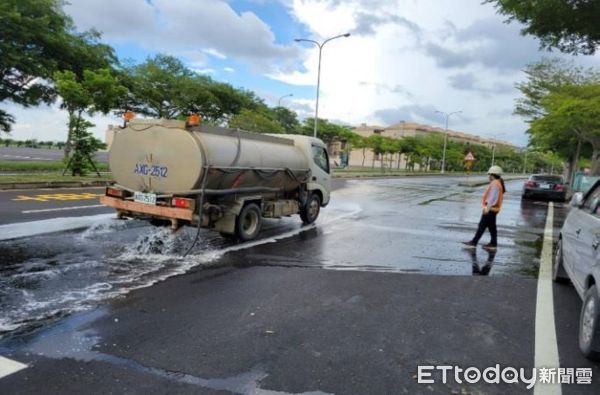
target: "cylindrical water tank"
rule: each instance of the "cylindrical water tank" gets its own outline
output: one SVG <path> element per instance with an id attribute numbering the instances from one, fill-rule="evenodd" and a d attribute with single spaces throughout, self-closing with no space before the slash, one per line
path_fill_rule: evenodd
<path id="1" fill-rule="evenodd" d="M 130 122 L 127 127 L 116 132 L 109 153 L 109 164 L 116 183 L 130 190 L 163 194 L 181 193 L 201 188 L 204 169 L 208 167 L 206 189 L 223 189 L 257 187 L 279 188 L 283 190 L 291 190 L 298 187 L 299 183 L 309 175 L 309 159 L 301 149 L 296 146 L 293 139 L 284 138 L 204 125 L 191 129 L 186 129 L 184 123 L 180 121 L 141 120 Z"/>

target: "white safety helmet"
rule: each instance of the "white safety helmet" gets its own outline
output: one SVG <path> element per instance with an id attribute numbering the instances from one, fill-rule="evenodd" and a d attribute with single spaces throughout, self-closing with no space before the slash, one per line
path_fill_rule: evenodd
<path id="1" fill-rule="evenodd" d="M 487 173 L 489 175 L 493 174 L 496 175 L 501 176 L 503 173 L 503 171 L 501 167 L 495 165 L 490 167 Z"/>

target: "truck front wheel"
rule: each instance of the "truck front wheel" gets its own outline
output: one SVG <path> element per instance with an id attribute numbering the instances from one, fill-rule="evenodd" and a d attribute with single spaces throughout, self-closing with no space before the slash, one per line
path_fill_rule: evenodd
<path id="1" fill-rule="evenodd" d="M 235 229 L 237 238 L 241 241 L 247 241 L 255 239 L 258 235 L 261 229 L 262 221 L 262 214 L 260 208 L 254 203 L 250 203 L 245 206 L 237 217 L 236 220 L 236 225 Z"/>
<path id="2" fill-rule="evenodd" d="M 300 211 L 300 216 L 304 224 L 312 224 L 317 218 L 320 212 L 321 203 L 321 199 L 317 194 L 311 193 L 309 196 L 305 205 Z"/>

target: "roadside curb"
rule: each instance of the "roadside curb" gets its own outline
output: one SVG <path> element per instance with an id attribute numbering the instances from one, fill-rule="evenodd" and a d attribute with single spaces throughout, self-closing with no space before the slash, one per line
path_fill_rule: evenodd
<path id="1" fill-rule="evenodd" d="M 483 186 L 489 184 L 489 180 L 484 180 L 486 181 L 482 181 L 462 182 L 458 183 L 458 186 L 470 187 L 474 188 L 475 187 Z M 528 177 L 524 176 L 517 176 L 515 177 L 510 177 L 504 178 L 505 181 L 509 181 L 516 180 L 525 179 Z"/>
<path id="2" fill-rule="evenodd" d="M 114 181 L 101 180 L 103 181 L 59 181 L 37 182 L 20 182 L 0 183 L 0 190 L 30 189 L 60 188 L 96 187 L 107 186 L 114 183 Z"/>
<path id="3" fill-rule="evenodd" d="M 363 175 L 357 174 L 346 175 L 342 174 L 334 175 L 331 177 L 334 179 L 356 179 L 385 178 L 389 178 L 412 177 L 459 177 L 463 176 L 467 177 L 465 173 L 451 174 L 453 173 L 447 173 L 443 175 L 438 173 L 427 173 L 423 174 L 419 173 L 393 174 L 379 173 L 381 174 L 367 174 Z M 484 175 L 486 174 L 475 174 L 473 176 Z"/>

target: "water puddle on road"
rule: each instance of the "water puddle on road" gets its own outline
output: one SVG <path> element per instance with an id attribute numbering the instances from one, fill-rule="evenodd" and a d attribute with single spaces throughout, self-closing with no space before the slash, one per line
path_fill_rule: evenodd
<path id="1" fill-rule="evenodd" d="M 268 244 L 296 235 L 313 228 L 318 225 L 302 226 L 298 217 L 275 220 L 265 220 L 260 239 L 252 242 L 237 244 L 211 231 L 200 230 L 198 240 L 188 257 L 181 256 L 191 245 L 197 233 L 196 228 L 185 228 L 174 234 L 167 228 L 156 228 L 142 221 L 119 221 L 107 218 L 97 221 L 85 230 L 56 233 L 0 242 L 0 337 L 30 331 L 58 318 L 97 306 L 99 302 L 125 295 L 133 290 L 149 286 L 173 276 L 186 273 L 194 268 L 205 268 L 219 264 L 219 258 L 229 252 L 238 251 L 262 244 Z M 337 219 L 341 215 L 351 215 L 361 209 L 355 205 L 338 205 L 337 209 L 323 212 L 318 226 L 322 226 Z"/>
<path id="2" fill-rule="evenodd" d="M 106 219 L 95 224 L 82 233 L 68 232 L 21 239 L 8 242 L 0 242 L 0 255 L 2 259 L 0 271 L 0 333 L 33 329 L 46 321 L 89 308 L 100 301 L 126 294 L 134 289 L 151 285 L 168 277 L 186 272 L 194 266 L 211 263 L 210 252 L 222 248 L 224 240 L 211 234 L 203 235 L 193 254 L 184 259 L 178 254 L 190 244 L 195 231 L 185 230 L 174 236 L 168 229 L 151 227 L 137 221 L 118 221 Z"/>

